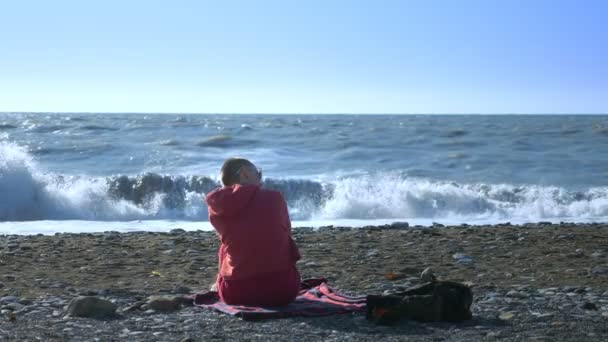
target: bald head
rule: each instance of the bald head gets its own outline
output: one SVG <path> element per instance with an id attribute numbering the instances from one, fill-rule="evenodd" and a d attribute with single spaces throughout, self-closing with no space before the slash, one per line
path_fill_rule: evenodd
<path id="1" fill-rule="evenodd" d="M 247 159 L 238 157 L 234 157 L 226 160 L 223 165 L 221 169 L 221 180 L 224 186 L 230 186 L 241 183 L 241 172 L 244 168 L 251 169 L 255 169 L 255 165 Z"/>

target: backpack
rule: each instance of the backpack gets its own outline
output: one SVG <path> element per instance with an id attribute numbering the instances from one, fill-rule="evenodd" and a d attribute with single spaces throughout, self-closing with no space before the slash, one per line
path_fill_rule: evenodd
<path id="1" fill-rule="evenodd" d="M 389 295 L 370 295 L 366 296 L 367 312 L 367 319 L 381 325 L 389 325 L 394 324 L 401 318 L 425 322 L 437 322 L 441 321 L 458 322 L 472 319 L 471 307 L 473 296 L 471 289 L 465 284 L 449 281 L 434 281 L 409 288 L 402 292 Z"/>

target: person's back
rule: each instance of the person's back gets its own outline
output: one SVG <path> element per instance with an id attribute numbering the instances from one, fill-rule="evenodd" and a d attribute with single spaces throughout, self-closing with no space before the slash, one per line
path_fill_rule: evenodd
<path id="1" fill-rule="evenodd" d="M 209 193 L 206 198 L 209 209 L 209 219 L 220 236 L 222 243 L 219 253 L 219 271 L 217 285 L 220 296 L 227 304 L 258 305 L 286 305 L 296 297 L 300 286 L 300 276 L 295 266 L 296 261 L 301 257 L 291 235 L 291 226 L 285 202 L 281 193 L 260 188 L 261 174 L 250 161 L 239 158 L 232 158 L 227 160 L 222 168 L 222 181 L 225 186 Z"/>

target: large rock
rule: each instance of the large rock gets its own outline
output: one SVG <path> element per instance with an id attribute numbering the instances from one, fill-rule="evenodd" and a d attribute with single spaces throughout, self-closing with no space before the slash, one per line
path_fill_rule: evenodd
<path id="1" fill-rule="evenodd" d="M 81 296 L 73 299 L 68 306 L 67 313 L 68 315 L 78 317 L 103 317 L 112 316 L 116 314 L 117 305 L 108 300 L 107 300 L 92 296 Z"/>
<path id="2" fill-rule="evenodd" d="M 182 302 L 182 298 L 178 296 L 150 296 L 147 303 L 146 308 L 161 312 L 169 312 L 178 310 L 181 306 Z"/>

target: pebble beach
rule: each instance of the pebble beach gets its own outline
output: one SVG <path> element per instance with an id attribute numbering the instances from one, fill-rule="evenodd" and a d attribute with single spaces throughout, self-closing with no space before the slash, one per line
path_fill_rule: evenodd
<path id="1" fill-rule="evenodd" d="M 298 265 L 303 277 L 325 277 L 333 287 L 353 295 L 389 293 L 420 283 L 420 273 L 429 266 L 440 279 L 464 282 L 471 286 L 474 294 L 473 320 L 462 323 L 422 323 L 403 320 L 395 326 L 386 327 L 370 324 L 361 313 L 317 318 L 294 318 L 250 322 L 191 306 L 186 295 L 208 290 L 215 278 L 219 241 L 214 232 L 175 229 L 168 233 L 150 232 L 113 232 L 43 235 L 0 235 L 0 341 L 121 341 L 285 340 L 304 341 L 380 340 L 461 341 L 493 340 L 510 341 L 604 341 L 608 335 L 608 224 L 539 223 L 520 225 L 503 224 L 490 226 L 410 226 L 405 223 L 359 228 L 342 227 L 294 228 L 293 234 L 303 256 Z M 73 300 L 83 296 L 94 297 L 109 302 L 114 315 L 74 316 Z"/>

